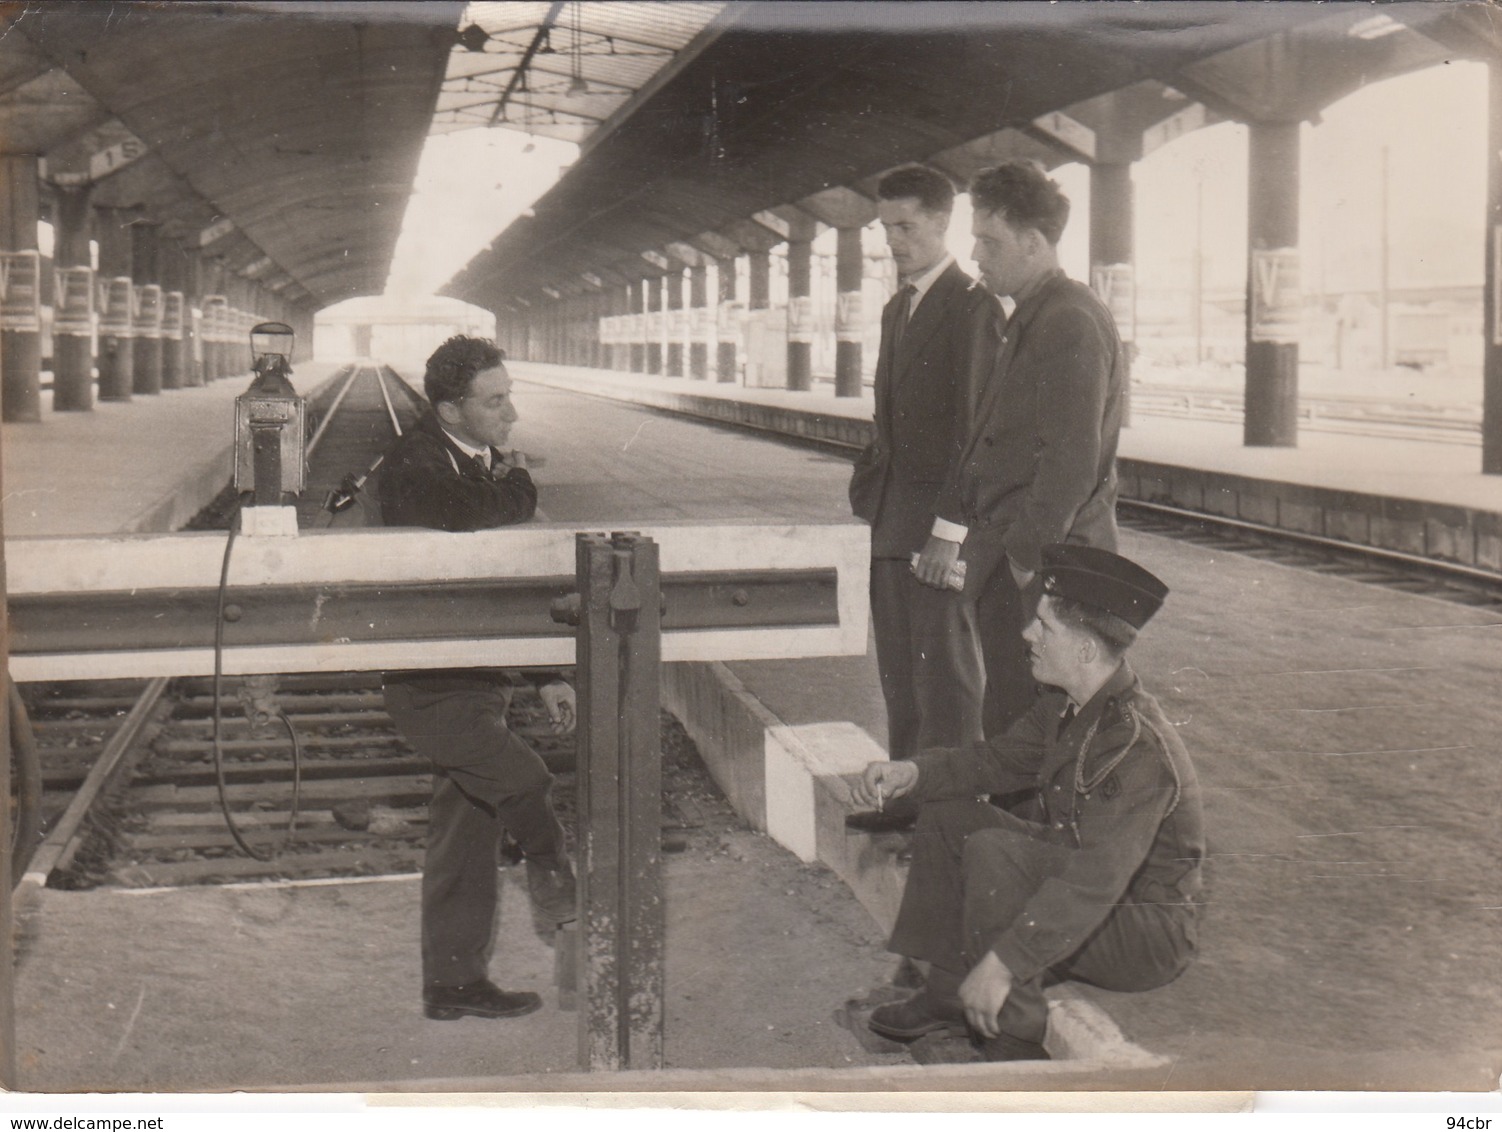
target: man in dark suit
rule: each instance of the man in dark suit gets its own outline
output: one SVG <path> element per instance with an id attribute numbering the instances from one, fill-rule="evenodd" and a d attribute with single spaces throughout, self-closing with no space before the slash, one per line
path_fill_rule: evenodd
<path id="1" fill-rule="evenodd" d="M 498 848 L 508 830 L 525 856 L 529 892 L 540 917 L 559 925 L 575 918 L 575 878 L 550 795 L 553 778 L 540 757 L 506 725 L 512 683 L 506 670 L 478 668 L 387 672 L 383 682 L 387 713 L 412 746 L 435 765 L 422 888 L 423 1001 L 428 1018 L 450 1021 L 468 1015 L 498 1019 L 532 1013 L 542 1002 L 534 992 L 501 990 L 488 980 L 498 894 Z M 384 525 L 427 527 L 457 533 L 524 522 L 534 514 L 538 495 L 521 454 L 505 449 L 516 416 L 502 351 L 488 340 L 460 336 L 447 340 L 428 360 L 423 387 L 433 410 L 397 442 L 382 462 L 380 496 Z M 539 689 L 557 730 L 573 727 L 574 691 L 557 679 Z"/>
<path id="2" fill-rule="evenodd" d="M 887 712 L 890 756 L 904 759 L 927 747 L 960 745 L 980 739 L 983 674 L 972 604 L 944 579 L 932 586 L 919 583 L 927 563 L 913 564 L 923 550 L 935 517 L 935 494 L 952 473 L 966 439 L 980 384 L 988 375 L 999 335 L 1000 305 L 957 266 L 945 246 L 955 188 L 943 174 L 923 166 L 907 166 L 887 174 L 878 185 L 878 210 L 902 285 L 883 311 L 881 342 L 875 374 L 875 441 L 859 456 L 849 489 L 853 513 L 872 524 L 871 603 L 877 658 Z M 848 824 L 861 829 L 902 828 L 904 814 L 852 814 Z"/>
<path id="3" fill-rule="evenodd" d="M 1125 391 L 1126 355 L 1110 313 L 1088 287 L 1065 276 L 1058 263 L 1057 244 L 1069 216 L 1069 203 L 1055 182 L 1032 163 L 1015 162 L 982 171 L 972 184 L 974 254 L 988 289 L 1016 302 L 961 452 L 935 501 L 936 521 L 917 573 L 928 586 L 941 584 L 953 561 L 966 561 L 966 593 L 976 600 L 986 677 L 984 723 L 986 736 L 998 736 L 1028 709 L 1037 694 L 1020 635 L 1031 613 L 1026 595 L 1044 545 L 1075 542 L 1114 551 L 1117 540 L 1115 459 Z"/>

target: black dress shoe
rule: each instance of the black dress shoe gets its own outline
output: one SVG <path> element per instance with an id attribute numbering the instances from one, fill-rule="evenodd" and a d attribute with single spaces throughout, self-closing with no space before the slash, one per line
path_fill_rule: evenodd
<path id="1" fill-rule="evenodd" d="M 871 834 L 909 832 L 915 827 L 916 815 L 910 812 L 894 811 L 867 811 L 849 814 L 844 818 L 846 828 Z"/>
<path id="2" fill-rule="evenodd" d="M 541 998 L 533 992 L 510 992 L 501 990 L 487 979 L 458 986 L 427 986 L 424 991 L 424 1010 L 427 1018 L 437 1020 L 455 1020 L 467 1015 L 489 1018 L 504 1018 L 522 1016 L 538 1010 L 541 1005 Z"/>
<path id="3" fill-rule="evenodd" d="M 906 1000 L 877 1007 L 870 1015 L 867 1025 L 873 1032 L 895 1041 L 910 1042 L 929 1034 L 957 1029 L 964 1031 L 963 1012 L 958 1003 L 943 1002 L 924 991 Z"/>

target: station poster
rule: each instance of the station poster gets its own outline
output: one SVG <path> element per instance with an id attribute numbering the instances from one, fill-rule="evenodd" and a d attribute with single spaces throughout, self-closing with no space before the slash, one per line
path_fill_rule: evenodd
<path id="1" fill-rule="evenodd" d="M 94 270 L 87 265 L 55 268 L 55 310 L 53 326 L 53 335 L 89 337 L 93 332 L 94 302 Z"/>
<path id="2" fill-rule="evenodd" d="M 838 292 L 836 302 L 835 336 L 837 341 L 846 342 L 862 342 L 864 337 L 862 294 L 859 290 Z"/>
<path id="3" fill-rule="evenodd" d="M 160 338 L 162 323 L 162 290 L 158 284 L 144 284 L 136 288 L 136 307 L 133 325 L 136 337 L 147 338 Z"/>
<path id="4" fill-rule="evenodd" d="M 1135 278 L 1133 265 L 1129 263 L 1095 265 L 1092 269 L 1092 288 L 1111 313 L 1120 338 L 1124 342 L 1132 342 L 1135 338 L 1136 306 L 1135 299 Z"/>
<path id="5" fill-rule="evenodd" d="M 0 253 L 0 330 L 37 333 L 41 330 L 40 311 L 40 253 L 34 249 Z"/>
<path id="6" fill-rule="evenodd" d="M 184 294 L 178 290 L 162 294 L 162 315 L 160 331 L 163 338 L 172 341 L 180 341 L 183 335 Z"/>
<path id="7" fill-rule="evenodd" d="M 1295 345 L 1300 339 L 1301 308 L 1300 267 L 1298 248 L 1259 249 L 1251 251 L 1249 267 L 1251 274 L 1251 298 L 1250 341 Z"/>
<path id="8" fill-rule="evenodd" d="M 814 333 L 814 312 L 812 296 L 804 296 L 789 297 L 787 310 L 787 341 L 797 343 L 812 343 Z"/>
<path id="9" fill-rule="evenodd" d="M 133 336 L 133 321 L 135 298 L 135 290 L 131 279 L 126 276 L 118 276 L 99 283 L 99 311 L 100 317 L 99 332 L 102 337 L 128 338 Z"/>

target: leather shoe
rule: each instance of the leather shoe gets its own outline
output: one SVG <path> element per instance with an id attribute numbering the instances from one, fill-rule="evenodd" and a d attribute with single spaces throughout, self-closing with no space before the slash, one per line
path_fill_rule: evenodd
<path id="1" fill-rule="evenodd" d="M 542 999 L 534 992 L 507 992 L 498 988 L 487 979 L 457 986 L 430 985 L 424 989 L 424 1011 L 427 1018 L 437 1020 L 456 1020 L 467 1014 L 487 1018 L 507 1018 L 528 1014 L 540 1008 Z"/>
<path id="2" fill-rule="evenodd" d="M 997 1037 L 981 1039 L 980 1052 L 983 1060 L 989 1062 L 1032 1060 L 1051 1060 L 1051 1056 L 1041 1044 L 1021 1039 L 1005 1033 L 999 1033 Z"/>
<path id="3" fill-rule="evenodd" d="M 942 1001 L 924 991 L 901 1002 L 880 1006 L 871 1013 L 867 1025 L 873 1032 L 895 1041 L 910 1042 L 929 1034 L 958 1027 L 963 1030 L 964 1016 L 959 1004 Z"/>
<path id="4" fill-rule="evenodd" d="M 915 827 L 916 814 L 893 811 L 866 811 L 847 814 L 844 820 L 847 829 L 873 834 L 909 832 Z"/>
<path id="5" fill-rule="evenodd" d="M 560 855 L 551 866 L 531 857 L 525 860 L 529 895 L 534 908 L 540 917 L 555 926 L 572 922 L 577 919 L 577 901 L 575 872 L 568 859 Z"/>

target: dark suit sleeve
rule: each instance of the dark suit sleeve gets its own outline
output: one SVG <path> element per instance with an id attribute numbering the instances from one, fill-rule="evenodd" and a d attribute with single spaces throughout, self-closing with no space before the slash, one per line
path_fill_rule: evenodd
<path id="1" fill-rule="evenodd" d="M 442 448 L 431 449 L 413 446 L 398 451 L 382 469 L 381 500 L 383 522 L 388 526 L 419 526 L 454 532 L 483 530 L 523 522 L 535 514 L 538 493 L 527 470 L 515 468 L 494 479 L 475 465 L 456 472 Z"/>
<path id="2" fill-rule="evenodd" d="M 959 485 L 965 451 L 974 429 L 981 397 L 993 371 L 1005 323 L 1005 315 L 999 302 L 987 291 L 977 286 L 969 296 L 971 301 L 964 320 L 961 355 L 956 363 L 959 369 L 958 408 L 951 457 L 944 480 L 934 500 L 934 515 L 963 526 L 963 510 L 960 498 Z"/>
<path id="3" fill-rule="evenodd" d="M 1101 430 L 1113 363 L 1114 341 L 1096 313 L 1079 305 L 1065 304 L 1040 313 L 1030 333 L 1028 366 L 1039 375 L 1034 432 L 1038 449 L 1035 469 L 1017 519 L 1002 539 L 1009 558 L 1027 570 L 1036 571 L 1041 567 L 1041 547 L 1065 540 L 1076 514 L 1096 489 L 1102 439 Z"/>
<path id="4" fill-rule="evenodd" d="M 1046 748 L 1046 729 L 1052 725 L 1049 703 L 1040 702 L 1011 726 L 1003 736 L 964 748 L 925 750 L 912 759 L 919 770 L 918 782 L 909 794 L 913 801 L 920 802 L 993 794 L 1004 794 L 1035 787 Z"/>

